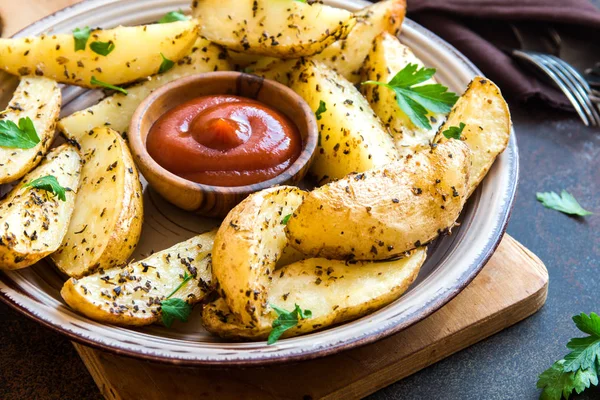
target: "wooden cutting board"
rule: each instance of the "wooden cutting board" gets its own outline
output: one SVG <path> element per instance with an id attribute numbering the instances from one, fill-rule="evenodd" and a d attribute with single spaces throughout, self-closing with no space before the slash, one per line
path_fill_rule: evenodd
<path id="1" fill-rule="evenodd" d="M 117 356 L 80 345 L 74 345 L 104 396 L 108 399 L 190 399 L 207 398 L 232 399 L 354 399 L 363 397 L 477 342 L 525 318 L 540 309 L 547 296 L 548 274 L 544 264 L 532 253 L 507 234 L 492 258 L 471 284 L 454 299 L 430 317 L 395 335 L 373 344 L 316 360 L 267 368 L 226 369 L 206 368 L 186 368 L 155 364 Z M 7 37 L 33 22 L 59 9 L 78 2 L 78 0 L 22 0 L 16 1 L 0 0 L 0 26 L 2 36 Z"/>

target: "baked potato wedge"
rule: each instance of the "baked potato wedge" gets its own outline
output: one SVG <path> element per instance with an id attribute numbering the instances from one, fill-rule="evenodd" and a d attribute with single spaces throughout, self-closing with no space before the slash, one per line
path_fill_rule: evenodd
<path id="1" fill-rule="evenodd" d="M 470 159 L 469 149 L 461 141 L 453 140 L 428 150 L 422 151 L 392 164 L 360 174 L 354 174 L 316 189 L 308 194 L 304 201 L 288 220 L 286 232 L 291 245 L 300 251 L 311 256 L 355 260 L 381 260 L 399 256 L 436 238 L 442 231 L 452 228 L 463 207 L 468 190 Z"/>
<path id="2" fill-rule="evenodd" d="M 355 15 L 358 22 L 347 37 L 332 44 L 323 50 L 320 54 L 316 55 L 315 59 L 323 62 L 355 85 L 360 82 L 360 69 L 373 46 L 373 41 L 380 33 L 385 32 L 394 37 L 398 35 L 406 12 L 406 0 L 384 0 L 358 11 Z"/>
<path id="3" fill-rule="evenodd" d="M 366 100 L 350 82 L 322 63 L 309 60 L 300 63 L 293 72 L 290 81 L 290 87 L 300 95 L 317 114 L 320 135 L 315 157 L 309 172 L 316 177 L 320 184 L 332 180 L 342 178 L 353 172 L 363 172 L 399 159 L 392 139 L 379 118 L 374 114 Z M 325 105 L 326 111 L 317 113 L 321 105 Z"/>
<path id="4" fill-rule="evenodd" d="M 24 177 L 0 203 L 0 269 L 20 269 L 31 265 L 58 249 L 67 231 L 74 207 L 75 198 L 80 176 L 80 157 L 76 149 L 69 145 L 65 144 L 51 151 L 40 165 Z M 60 185 L 67 189 L 64 202 L 58 196 L 46 191 L 26 185 L 35 180 L 49 175 L 54 176 Z"/>
<path id="5" fill-rule="evenodd" d="M 179 298 L 193 304 L 202 300 L 211 290 L 211 260 L 210 253 L 212 249 L 215 231 L 211 231 L 193 238 L 162 251 L 153 254 L 147 258 L 124 266 L 101 270 L 80 279 L 71 278 L 64 285 L 61 291 L 61 296 L 71 308 L 96 321 L 129 326 L 141 326 L 151 324 L 160 320 L 161 312 L 161 302 L 180 285 L 186 273 L 192 278 L 173 294 L 173 298 Z"/>
<path id="6" fill-rule="evenodd" d="M 459 99 L 451 111 L 445 123 L 440 127 L 435 139 L 437 143 L 444 143 L 449 140 L 442 133 L 450 127 L 459 126 L 462 121 L 465 125 L 460 138 L 470 149 L 472 161 L 469 176 L 469 188 L 467 197 L 469 197 L 486 175 L 498 155 L 502 153 L 508 145 L 512 124 L 509 107 L 503 97 L 499 88 L 491 81 L 482 77 L 476 77 L 471 82 L 463 95 Z"/>
<path id="7" fill-rule="evenodd" d="M 346 37 L 357 22 L 352 14 L 345 10 L 324 5 L 317 2 L 310 3 L 295 1 L 249 0 L 199 0 L 192 3 L 192 15 L 199 20 L 200 36 L 234 51 L 281 58 L 298 58 L 316 54 L 335 41 Z"/>
<path id="8" fill-rule="evenodd" d="M 230 211 L 217 232 L 213 253 L 213 276 L 219 293 L 226 301 L 231 310 L 246 324 L 255 324 L 262 318 L 266 305 L 267 289 L 278 260 L 288 243 L 284 230 L 283 219 L 297 208 L 304 198 L 305 192 L 293 186 L 281 186 L 268 189 L 252 194 Z"/>
<path id="9" fill-rule="evenodd" d="M 59 82 L 92 88 L 101 87 L 91 82 L 93 77 L 106 84 L 119 85 L 135 81 L 157 73 L 163 61 L 162 55 L 175 63 L 188 54 L 197 37 L 196 21 L 191 20 L 163 24 L 157 24 L 129 27 L 121 26 L 108 30 L 96 29 L 91 31 L 85 49 L 77 51 L 73 34 L 56 34 L 22 38 L 0 38 L 0 69 L 17 76 L 45 76 Z M 108 47 L 103 53 L 114 47 L 106 56 L 92 51 L 93 42 L 101 42 Z"/>
<path id="10" fill-rule="evenodd" d="M 291 311 L 297 303 L 301 308 L 312 312 L 311 318 L 303 320 L 296 326 L 286 331 L 282 337 L 289 337 L 321 329 L 368 314 L 390 303 L 400 297 L 414 281 L 426 257 L 426 248 L 423 247 L 415 250 L 405 258 L 389 261 L 348 263 L 343 261 L 313 258 L 297 262 L 284 267 L 274 274 L 267 299 L 267 304 Z M 244 324 L 238 317 L 229 310 L 225 301 L 221 298 L 204 306 L 202 316 L 203 324 L 208 331 L 225 338 L 258 340 L 267 338 L 272 328 L 271 324 L 276 317 L 275 313 L 269 307 L 269 314 L 257 325 Z"/>
<path id="11" fill-rule="evenodd" d="M 96 128 L 88 133 L 79 143 L 84 164 L 81 173 L 81 180 L 75 204 L 75 209 L 66 235 L 59 249 L 51 255 L 51 259 L 61 271 L 72 277 L 79 278 L 100 268 L 105 270 L 125 264 L 138 242 L 143 220 L 142 190 L 136 167 L 126 144 L 118 133 L 108 128 Z"/>
<path id="12" fill-rule="evenodd" d="M 191 52 L 183 58 L 171 69 L 165 73 L 149 77 L 145 80 L 127 89 L 128 95 L 117 92 L 107 97 L 94 106 L 74 113 L 60 120 L 57 127 L 67 138 L 77 141 L 84 135 L 95 127 L 109 126 L 120 133 L 126 133 L 132 116 L 139 104 L 151 93 L 157 88 L 182 77 L 198 73 L 232 69 L 226 59 L 222 48 L 203 39 L 198 39 Z"/>
<path id="13" fill-rule="evenodd" d="M 60 111 L 61 103 L 61 92 L 56 82 L 46 78 L 36 77 L 24 77 L 20 82 L 5 112 L 0 113 L 0 123 L 6 123 L 11 122 L 18 126 L 20 118 L 30 118 L 35 129 L 39 142 L 31 148 L 25 148 L 3 147 L 0 142 L 0 184 L 14 181 L 22 177 L 39 163 L 47 152 L 53 140 L 56 122 Z"/>
<path id="14" fill-rule="evenodd" d="M 393 136 L 396 147 L 401 157 L 410 154 L 421 147 L 429 147 L 439 127 L 444 122 L 445 114 L 433 113 L 428 113 L 431 129 L 421 128 L 415 126 L 408 116 L 401 110 L 396 101 L 394 92 L 387 88 L 375 85 L 362 85 L 361 91 L 375 112 L 383 122 Z M 396 36 L 384 32 L 376 37 L 361 72 L 361 82 L 370 80 L 382 82 L 388 82 L 401 70 L 409 64 L 415 64 L 423 68 L 422 63 L 409 48 L 401 43 Z M 419 85 L 436 83 L 435 79 L 431 78 Z"/>

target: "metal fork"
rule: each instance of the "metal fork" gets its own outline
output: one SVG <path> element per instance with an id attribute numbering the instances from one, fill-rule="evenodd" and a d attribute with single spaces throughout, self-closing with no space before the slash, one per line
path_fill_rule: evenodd
<path id="1" fill-rule="evenodd" d="M 523 60 L 536 67 L 541 71 L 565 94 L 586 126 L 591 126 L 595 127 L 600 126 L 600 115 L 598 111 L 590 98 L 592 91 L 589 85 L 581 74 L 569 64 L 561 59 L 553 55 L 523 50 L 513 50 L 512 55 L 521 60 Z"/>

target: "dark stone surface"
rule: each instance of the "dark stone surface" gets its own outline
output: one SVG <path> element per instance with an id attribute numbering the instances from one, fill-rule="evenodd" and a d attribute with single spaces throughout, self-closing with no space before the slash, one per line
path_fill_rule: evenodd
<path id="1" fill-rule="evenodd" d="M 540 312 L 524 321 L 470 348 L 460 352 L 406 379 L 391 385 L 368 398 L 372 400 L 405 399 L 487 399 L 538 399 L 539 391 L 535 386 L 538 374 L 567 352 L 565 345 L 570 338 L 579 334 L 569 318 L 581 312 L 600 312 L 598 289 L 600 285 L 600 164 L 600 131 L 584 127 L 574 115 L 536 107 L 524 107 L 512 105 L 512 109 L 521 157 L 521 179 L 517 198 L 508 232 L 540 257 L 546 264 L 550 273 L 550 288 L 547 302 Z M 0 304 L 0 399 L 102 399 L 93 382 L 69 341 Z M 584 220 L 572 218 L 541 206 L 534 197 L 537 191 L 558 191 L 567 189 L 588 209 L 597 214 Z M 579 399 L 600 399 L 600 390 L 585 392 Z M 573 55 L 600 54 L 570 50 Z M 592 60 L 585 61 L 580 58 L 577 64 L 590 66 Z"/>

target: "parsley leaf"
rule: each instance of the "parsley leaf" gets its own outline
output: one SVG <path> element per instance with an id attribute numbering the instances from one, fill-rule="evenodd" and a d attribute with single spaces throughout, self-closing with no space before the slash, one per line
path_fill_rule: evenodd
<path id="1" fill-rule="evenodd" d="M 172 68 L 175 64 L 172 60 L 167 59 L 162 52 L 160 54 L 162 58 L 162 62 L 159 69 L 158 73 L 162 73 L 166 72 Z"/>
<path id="2" fill-rule="evenodd" d="M 433 68 L 421 68 L 416 64 L 409 64 L 401 70 L 387 83 L 372 81 L 368 81 L 362 82 L 362 85 L 371 84 L 382 86 L 394 91 L 397 103 L 400 108 L 418 128 L 432 129 L 427 115 L 428 111 L 436 113 L 448 113 L 459 98 L 455 93 L 448 91 L 448 88 L 440 84 L 430 84 L 419 86 L 413 86 L 424 82 L 431 78 L 437 71 Z"/>
<path id="3" fill-rule="evenodd" d="M 587 315 L 583 313 L 573 317 L 573 321 L 581 331 L 591 336 L 571 339 L 567 345 L 572 351 L 541 374 L 537 383 L 537 387 L 543 389 L 540 399 L 545 400 L 559 400 L 563 397 L 567 400 L 574 389 L 578 394 L 593 385 L 598 385 L 598 371 L 600 367 L 600 317 L 594 313 Z"/>
<path id="4" fill-rule="evenodd" d="M 56 177 L 51 175 L 47 175 L 36 179 L 24 185 L 24 187 L 32 187 L 37 189 L 44 190 L 57 196 L 60 201 L 66 201 L 66 197 L 65 192 L 71 190 L 60 185 Z"/>
<path id="5" fill-rule="evenodd" d="M 127 90 L 123 89 L 123 88 L 106 83 L 96 79 L 95 76 L 92 76 L 91 81 L 91 85 L 99 86 L 118 91 L 126 95 L 128 94 Z"/>
<path id="6" fill-rule="evenodd" d="M 7 120 L 0 120 L 0 146 L 3 147 L 13 148 L 28 149 L 35 147 L 40 141 L 32 121 L 28 116 L 24 118 L 20 118 L 18 122 L 18 127 L 13 121 Z"/>
<path id="7" fill-rule="evenodd" d="M 295 0 L 295 1 L 303 3 L 307 3 L 309 1 L 305 0 Z"/>
<path id="8" fill-rule="evenodd" d="M 269 345 L 274 344 L 281 336 L 284 332 L 298 324 L 299 320 L 309 318 L 313 315 L 310 310 L 302 310 L 296 303 L 294 310 L 290 312 L 272 305 L 271 308 L 277 313 L 278 317 L 272 324 L 272 330 L 269 335 L 267 343 Z"/>
<path id="9" fill-rule="evenodd" d="M 281 222 L 282 225 L 287 225 L 289 221 L 290 217 L 291 219 L 291 214 L 289 214 L 285 216 L 284 217 Z"/>
<path id="10" fill-rule="evenodd" d="M 593 213 L 584 209 L 571 194 L 564 190 L 562 190 L 560 196 L 554 192 L 550 192 L 536 193 L 536 198 L 547 208 L 553 209 L 568 214 L 575 215 L 584 217 L 593 214 Z"/>
<path id="11" fill-rule="evenodd" d="M 326 104 L 323 100 L 320 100 L 320 103 L 318 108 L 315 112 L 315 115 L 317 120 L 321 120 L 322 116 L 323 113 L 327 111 Z"/>
<path id="12" fill-rule="evenodd" d="M 442 133 L 446 138 L 451 139 L 455 139 L 459 140 L 464 129 L 466 125 L 462 122 L 460 122 L 459 126 L 450 126 L 446 131 L 445 129 Z"/>
<path id="13" fill-rule="evenodd" d="M 168 13 L 158 20 L 158 23 L 168 23 L 180 21 L 185 21 L 189 19 L 190 18 L 185 15 L 184 15 L 182 10 L 177 11 L 172 11 Z"/>
<path id="14" fill-rule="evenodd" d="M 186 322 L 192 310 L 192 306 L 184 300 L 177 298 L 170 298 L 193 277 L 186 272 L 185 272 L 181 283 L 167 296 L 165 300 L 161 301 L 161 318 L 164 325 L 168 328 L 170 328 L 175 319 Z"/>
<path id="15" fill-rule="evenodd" d="M 106 56 L 112 52 L 115 48 L 115 45 L 113 41 L 105 42 L 97 41 L 90 43 L 90 49 L 96 53 L 102 55 L 102 56 Z"/>
<path id="16" fill-rule="evenodd" d="M 85 50 L 87 42 L 90 36 L 91 32 L 90 28 L 87 26 L 84 28 L 77 28 L 73 30 L 73 34 L 75 45 L 75 51 L 84 50 Z"/>

